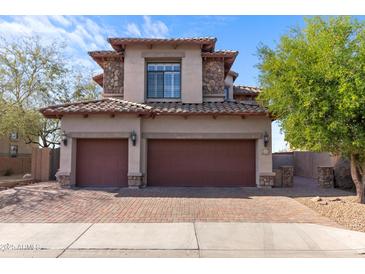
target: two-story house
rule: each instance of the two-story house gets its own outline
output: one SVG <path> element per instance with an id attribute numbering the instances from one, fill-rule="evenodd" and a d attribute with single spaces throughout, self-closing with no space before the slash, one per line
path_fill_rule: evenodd
<path id="1" fill-rule="evenodd" d="M 238 74 L 230 70 L 239 52 L 227 50 L 215 51 L 216 38 L 182 38 L 172 39 L 110 38 L 108 40 L 114 51 L 96 51 L 88 53 L 104 71 L 93 78 L 103 88 L 103 99 L 47 107 L 40 110 L 45 117 L 61 119 L 62 123 L 63 138 L 58 179 L 63 185 L 136 187 L 149 186 L 265 186 L 273 184 L 271 145 L 271 117 L 267 111 L 254 100 L 260 90 L 251 87 L 233 86 Z"/>

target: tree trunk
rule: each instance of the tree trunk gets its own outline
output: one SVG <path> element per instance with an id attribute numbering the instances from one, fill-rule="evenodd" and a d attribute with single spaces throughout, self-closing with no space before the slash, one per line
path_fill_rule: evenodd
<path id="1" fill-rule="evenodd" d="M 364 170 L 359 170 L 358 163 L 358 158 L 356 154 L 351 154 L 351 175 L 356 188 L 357 198 L 357 202 L 361 203 L 365 203 L 365 188 L 364 190 L 365 182 L 365 177 L 363 173 L 364 171 L 365 163 L 362 163 L 363 169 Z"/>

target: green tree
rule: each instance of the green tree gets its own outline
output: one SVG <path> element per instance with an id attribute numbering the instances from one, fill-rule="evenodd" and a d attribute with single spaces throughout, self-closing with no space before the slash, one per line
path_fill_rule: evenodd
<path id="1" fill-rule="evenodd" d="M 27 143 L 35 143 L 42 147 L 53 147 L 59 143 L 60 135 L 60 129 L 59 120 L 51 120 L 43 118 L 37 109 L 47 105 L 65 103 L 72 101 L 91 99 L 99 97 L 99 89 L 91 80 L 92 72 L 80 66 L 74 65 L 71 58 L 65 55 L 65 45 L 58 42 L 51 42 L 46 43 L 37 37 L 26 38 L 16 41 L 10 41 L 0 37 L 0 135 L 7 135 L 13 131 L 17 131 Z"/>
<path id="2" fill-rule="evenodd" d="M 349 157 L 351 161 L 351 175 L 356 187 L 359 202 L 364 204 L 365 168 L 365 24 L 349 17 L 340 16 L 327 18 L 320 17 L 306 18 L 306 27 L 293 29 L 288 34 L 281 37 L 280 41 L 274 49 L 263 46 L 258 47 L 260 62 L 258 66 L 261 72 L 260 82 L 264 92 L 259 97 L 279 121 L 286 140 L 294 148 L 316 151 L 327 151 L 335 154 Z"/>

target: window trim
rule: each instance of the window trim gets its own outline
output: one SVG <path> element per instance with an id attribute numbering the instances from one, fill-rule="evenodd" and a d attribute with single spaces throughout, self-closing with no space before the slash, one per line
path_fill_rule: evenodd
<path id="1" fill-rule="evenodd" d="M 182 90 L 181 91 L 182 84 L 182 80 L 181 82 L 182 76 L 181 77 L 182 71 L 181 67 L 182 67 L 181 61 L 166 61 L 160 60 L 162 61 L 154 60 L 155 61 L 150 60 L 152 61 L 146 61 L 145 69 L 146 77 L 146 98 L 148 101 L 153 100 L 158 100 L 156 101 L 163 100 L 173 100 L 171 101 L 181 100 L 181 96 Z M 149 97 L 149 93 L 148 86 L 149 86 L 148 67 L 149 64 L 179 64 L 180 68 L 179 74 L 180 88 L 180 96 L 176 97 L 166 97 L 164 96 L 165 82 L 165 71 L 152 71 L 155 72 L 163 72 L 163 97 Z M 175 72 L 173 71 L 166 71 L 169 72 Z"/>

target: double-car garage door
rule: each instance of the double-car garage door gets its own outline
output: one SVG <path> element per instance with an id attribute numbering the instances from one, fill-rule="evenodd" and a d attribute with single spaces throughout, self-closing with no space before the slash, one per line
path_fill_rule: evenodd
<path id="1" fill-rule="evenodd" d="M 147 143 L 147 186 L 212 186 L 216 187 L 231 186 L 255 186 L 255 140 L 208 140 L 172 139 L 149 139 Z M 93 186 L 97 187 L 108 186 L 124 187 L 128 185 L 128 139 L 77 139 L 76 182 L 78 186 Z"/>
<path id="2" fill-rule="evenodd" d="M 216 187 L 231 186 L 255 186 L 255 144 L 253 140 L 187 140 L 167 139 L 155 140 L 153 139 L 148 141 L 147 164 L 147 173 L 148 185 L 153 186 L 212 186 Z"/>

